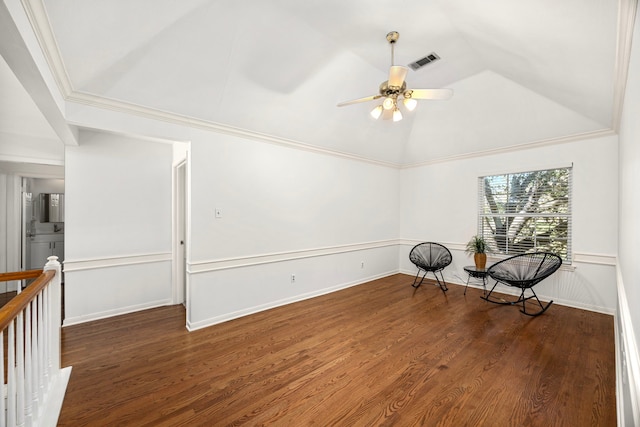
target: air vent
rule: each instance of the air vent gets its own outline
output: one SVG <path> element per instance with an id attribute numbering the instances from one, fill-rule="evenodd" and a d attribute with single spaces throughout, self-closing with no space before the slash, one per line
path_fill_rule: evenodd
<path id="1" fill-rule="evenodd" d="M 440 59 L 440 58 L 436 53 L 432 52 L 426 56 L 414 62 L 409 64 L 408 66 L 415 71 L 431 63 Z"/>

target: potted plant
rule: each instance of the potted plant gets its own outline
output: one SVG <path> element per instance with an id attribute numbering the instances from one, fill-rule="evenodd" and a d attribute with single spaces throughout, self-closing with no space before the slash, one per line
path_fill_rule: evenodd
<path id="1" fill-rule="evenodd" d="M 482 236 L 474 235 L 466 245 L 466 253 L 474 255 L 474 261 L 477 269 L 483 269 L 486 267 L 487 249 L 487 244 L 485 239 Z"/>

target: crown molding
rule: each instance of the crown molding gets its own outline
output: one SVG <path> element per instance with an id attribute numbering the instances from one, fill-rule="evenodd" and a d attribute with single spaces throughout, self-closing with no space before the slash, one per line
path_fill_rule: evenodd
<path id="1" fill-rule="evenodd" d="M 65 99 L 73 92 L 73 88 L 53 33 L 44 4 L 42 0 L 20 0 L 27 17 L 56 83 L 60 92 Z"/>
<path id="2" fill-rule="evenodd" d="M 326 155 L 353 160 L 395 169 L 406 169 L 486 156 L 514 152 L 587 139 L 608 136 L 617 134 L 623 105 L 635 18 L 635 11 L 638 0 L 619 0 L 618 50 L 617 50 L 615 91 L 614 96 L 613 128 L 512 145 L 507 147 L 485 150 L 450 156 L 409 164 L 377 160 L 341 151 L 324 148 L 302 142 L 200 119 L 75 90 L 70 80 L 48 19 L 43 0 L 20 0 L 61 93 L 65 101 L 110 110 L 121 113 L 134 115 L 177 125 L 259 141 Z"/>
<path id="3" fill-rule="evenodd" d="M 516 152 L 548 146 L 561 144 L 589 139 L 616 135 L 615 131 L 611 129 L 603 129 L 561 137 L 535 141 L 498 148 L 444 157 L 417 163 L 407 164 L 400 166 L 401 169 L 407 169 L 428 166 L 436 164 L 494 155 Z"/>
<path id="4" fill-rule="evenodd" d="M 65 97 L 67 102 L 72 102 L 98 108 L 106 109 L 121 113 L 128 114 L 187 127 L 259 141 L 298 149 L 306 151 L 359 161 L 389 168 L 399 168 L 401 164 L 372 159 L 341 151 L 328 149 L 289 139 L 231 126 L 206 120 L 152 108 L 124 101 L 117 100 L 79 91 L 73 91 Z"/>
<path id="5" fill-rule="evenodd" d="M 617 132 L 619 131 L 621 122 L 630 60 L 631 56 L 632 44 L 638 0 L 619 0 L 618 15 L 618 26 L 616 50 L 616 58 L 614 66 L 614 74 L 615 78 L 614 85 L 614 95 L 613 104 L 612 127 Z"/>
<path id="6" fill-rule="evenodd" d="M 205 120 L 156 109 L 136 104 L 104 97 L 84 92 L 73 91 L 66 97 L 67 101 L 126 114 L 129 114 L 182 126 L 254 140 L 303 150 L 358 161 L 395 169 L 404 169 L 428 166 L 435 164 L 513 152 L 601 137 L 617 135 L 612 129 L 604 129 L 555 138 L 535 141 L 498 148 L 456 155 L 410 164 L 404 164 L 382 161 L 368 158 L 337 150 L 332 150 L 297 141 Z"/>

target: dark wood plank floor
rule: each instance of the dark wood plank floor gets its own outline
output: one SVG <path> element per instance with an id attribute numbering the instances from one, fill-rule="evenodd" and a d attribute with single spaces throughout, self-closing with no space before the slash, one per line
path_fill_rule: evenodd
<path id="1" fill-rule="evenodd" d="M 184 329 L 185 314 L 182 306 L 171 306 L 70 327 L 63 329 L 63 366 L 74 366 L 59 422 L 63 426 L 103 425 L 160 426 L 196 425 L 361 426 L 384 425 L 413 426 L 616 426 L 613 317 L 555 305 L 539 318 L 523 316 L 516 307 L 494 305 L 480 299 L 481 291 L 452 285 L 446 295 L 433 285 L 424 285 L 414 292 L 409 275 L 396 275 L 345 290 L 189 333 Z"/>

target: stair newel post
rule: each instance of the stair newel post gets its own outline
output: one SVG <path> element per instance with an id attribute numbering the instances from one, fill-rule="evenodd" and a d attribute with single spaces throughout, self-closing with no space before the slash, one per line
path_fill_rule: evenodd
<path id="1" fill-rule="evenodd" d="M 48 290 L 48 297 L 44 304 L 48 307 L 47 313 L 49 322 L 49 331 L 46 332 L 48 344 L 47 348 L 48 356 L 47 371 L 51 372 L 51 368 L 55 371 L 59 370 L 61 366 L 61 348 L 60 344 L 61 326 L 61 278 L 62 268 L 57 256 L 48 256 L 48 261 L 44 267 L 44 271 L 55 270 L 56 274 L 51 281 Z"/>

